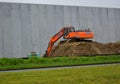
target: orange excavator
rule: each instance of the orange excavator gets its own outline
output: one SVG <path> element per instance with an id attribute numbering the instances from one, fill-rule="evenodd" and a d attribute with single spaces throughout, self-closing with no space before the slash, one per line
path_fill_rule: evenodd
<path id="1" fill-rule="evenodd" d="M 76 29 L 72 26 L 68 27 L 64 27 L 56 34 L 52 37 L 51 37 L 49 42 L 48 47 L 45 54 L 46 57 L 49 57 L 53 46 L 55 42 L 61 38 L 62 37 L 65 39 L 77 39 L 82 40 L 91 39 L 94 37 L 94 33 L 91 31 L 89 30 L 91 29 L 79 30 L 74 30 Z"/>

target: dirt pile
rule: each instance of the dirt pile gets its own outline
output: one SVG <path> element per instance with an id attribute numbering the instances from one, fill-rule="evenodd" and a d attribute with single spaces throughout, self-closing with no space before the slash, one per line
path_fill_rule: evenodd
<path id="1" fill-rule="evenodd" d="M 60 41 L 57 46 L 54 46 L 51 52 L 50 56 L 75 56 L 90 55 L 88 56 L 92 55 L 103 54 L 101 55 L 106 54 L 120 54 L 120 42 L 112 43 L 108 43 L 104 44 L 96 42 L 87 42 L 83 41 L 79 42 L 70 40 L 65 40 L 67 41 Z"/>

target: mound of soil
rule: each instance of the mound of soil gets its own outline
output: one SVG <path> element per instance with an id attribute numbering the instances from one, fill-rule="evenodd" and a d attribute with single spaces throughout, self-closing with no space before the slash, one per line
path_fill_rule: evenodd
<path id="1" fill-rule="evenodd" d="M 103 55 L 116 54 L 120 54 L 120 42 L 112 43 L 108 43 L 104 44 L 97 42 L 93 42 L 87 41 L 89 42 L 85 41 L 79 41 L 67 40 L 65 41 L 60 41 L 57 46 L 54 46 L 50 54 L 50 56 L 80 56 L 85 55 L 89 56 L 94 55 Z"/>

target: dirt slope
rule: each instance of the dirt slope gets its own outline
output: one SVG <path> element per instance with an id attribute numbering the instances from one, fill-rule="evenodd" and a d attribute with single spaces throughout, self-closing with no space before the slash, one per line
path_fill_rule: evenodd
<path id="1" fill-rule="evenodd" d="M 87 55 L 91 56 L 89 55 L 104 54 L 120 54 L 120 42 L 113 43 L 101 44 L 103 43 L 93 42 L 87 42 L 83 41 L 79 42 L 70 40 L 65 40 L 67 41 L 63 41 L 59 42 L 57 46 L 54 46 L 52 50 L 50 55 L 53 56 L 76 56 Z"/>

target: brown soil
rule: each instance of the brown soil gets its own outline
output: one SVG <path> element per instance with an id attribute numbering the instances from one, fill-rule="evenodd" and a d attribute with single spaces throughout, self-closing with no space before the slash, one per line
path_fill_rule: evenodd
<path id="1" fill-rule="evenodd" d="M 83 41 L 80 42 L 72 40 L 67 40 L 65 41 L 60 41 L 57 46 L 54 46 L 51 52 L 50 56 L 76 56 L 89 55 L 87 56 L 102 54 L 102 55 L 106 54 L 110 55 L 108 54 L 120 54 L 120 42 L 112 43 L 108 43 L 104 44 L 96 42 L 91 42 L 87 41 L 89 42 Z"/>

